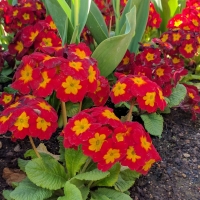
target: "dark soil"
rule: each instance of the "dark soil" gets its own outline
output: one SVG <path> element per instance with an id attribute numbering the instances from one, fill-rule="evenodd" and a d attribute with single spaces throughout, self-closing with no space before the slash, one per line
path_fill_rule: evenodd
<path id="1" fill-rule="evenodd" d="M 138 179 L 135 184 L 130 190 L 131 194 L 133 200 L 147 200 L 151 199 L 158 200 L 200 200 L 200 121 L 195 122 L 191 121 L 191 115 L 178 109 L 176 110 L 172 110 L 172 113 L 164 116 L 164 131 L 161 139 L 157 138 L 153 138 L 153 142 L 162 158 L 162 161 L 154 165 L 147 176 L 143 176 Z M 22 158 L 25 151 L 31 148 L 31 146 L 27 138 L 23 141 L 11 142 L 8 134 L 6 135 L 0 135 L 0 174 L 2 175 L 4 167 L 13 168 L 11 169 L 17 168 L 17 158 Z M 55 134 L 50 141 L 43 141 L 51 153 L 58 153 L 58 143 L 56 139 L 57 135 Z M 4 179 L 0 175 L 0 200 L 4 198 L 1 196 L 2 190 L 11 188 L 9 187 Z M 39 140 L 35 139 L 36 145 L 39 144 Z"/>

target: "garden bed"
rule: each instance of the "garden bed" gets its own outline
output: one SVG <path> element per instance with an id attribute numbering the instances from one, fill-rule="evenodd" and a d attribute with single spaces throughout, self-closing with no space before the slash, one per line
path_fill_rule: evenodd
<path id="1" fill-rule="evenodd" d="M 147 176 L 142 176 L 130 190 L 132 199 L 137 200 L 145 200 L 149 199 L 162 200 L 174 199 L 179 200 L 195 200 L 200 199 L 200 157 L 199 153 L 200 149 L 200 121 L 195 122 L 191 121 L 191 115 L 179 109 L 177 110 L 172 110 L 171 114 L 164 115 L 164 131 L 161 139 L 156 137 L 152 139 L 155 146 L 162 158 L 161 162 L 154 164 Z M 0 136 L 0 175 L 0 195 L 4 189 L 8 189 L 10 188 L 6 182 L 2 177 L 3 169 L 6 167 L 13 169 L 17 169 L 17 158 L 22 158 L 25 151 L 31 148 L 28 138 L 24 140 L 19 140 L 15 143 L 10 141 L 9 134 Z M 54 134 L 50 140 L 44 142 L 50 152 L 55 154 L 58 153 L 58 144 L 56 138 L 58 134 Z M 39 140 L 35 139 L 36 145 L 39 145 Z M 4 198 L 0 196 L 0 199 Z"/>

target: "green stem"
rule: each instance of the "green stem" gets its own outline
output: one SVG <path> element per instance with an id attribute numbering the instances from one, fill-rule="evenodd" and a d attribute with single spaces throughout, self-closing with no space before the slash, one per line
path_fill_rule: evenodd
<path id="1" fill-rule="evenodd" d="M 67 114 L 65 102 L 61 101 L 61 110 L 63 121 L 63 127 L 65 127 L 67 123 Z"/>
<path id="2" fill-rule="evenodd" d="M 79 0 L 74 0 L 74 29 L 77 25 L 78 27 L 79 21 Z"/>
<path id="3" fill-rule="evenodd" d="M 79 105 L 79 112 L 81 112 L 82 106 L 82 100 Z"/>
<path id="4" fill-rule="evenodd" d="M 91 158 L 88 158 L 85 164 L 80 172 L 80 173 L 84 173 L 91 161 L 92 161 Z"/>
<path id="5" fill-rule="evenodd" d="M 29 136 L 29 139 L 33 149 L 39 159 L 41 157 L 37 150 L 37 149 L 31 136 Z"/>
<path id="6" fill-rule="evenodd" d="M 128 113 L 127 116 L 127 121 L 131 121 L 131 118 L 133 110 L 135 104 L 134 100 L 131 100 L 130 104 L 130 108 Z"/>
<path id="7" fill-rule="evenodd" d="M 120 26 L 119 28 L 120 16 L 120 0 L 116 0 L 115 3 L 115 21 L 116 25 L 115 30 L 115 36 L 118 35 L 119 35 L 120 29 L 119 31 Z"/>

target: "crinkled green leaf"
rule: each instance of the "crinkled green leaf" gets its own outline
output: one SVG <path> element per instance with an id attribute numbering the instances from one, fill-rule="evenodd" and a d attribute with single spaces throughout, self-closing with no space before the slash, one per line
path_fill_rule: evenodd
<path id="1" fill-rule="evenodd" d="M 99 44 L 104 40 L 108 38 L 108 31 L 107 27 L 105 23 L 105 21 L 99 9 L 96 4 L 92 1 L 91 4 L 90 9 L 87 20 L 86 25 L 87 27 L 90 31 L 94 38 L 97 43 L 98 44 Z"/>
<path id="2" fill-rule="evenodd" d="M 81 180 L 92 181 L 97 181 L 103 179 L 109 175 L 110 173 L 109 171 L 103 172 L 97 169 L 94 169 L 94 170 L 87 172 L 76 175 L 74 178 Z"/>
<path id="3" fill-rule="evenodd" d="M 10 193 L 10 197 L 16 200 L 42 200 L 47 198 L 51 196 L 52 195 L 52 191 L 39 187 L 34 184 L 28 179 L 27 178 L 20 182 L 18 187 L 17 187 Z"/>
<path id="4" fill-rule="evenodd" d="M 92 55 L 92 57 L 96 59 L 98 62 L 98 67 L 102 76 L 108 76 L 115 69 L 122 59 L 124 55 L 127 50 L 130 43 L 135 33 L 136 19 L 136 9 L 137 8 L 133 7 L 130 12 L 126 14 L 126 29 L 125 34 L 120 35 L 109 38 L 100 43 L 95 50 Z"/>
<path id="5" fill-rule="evenodd" d="M 132 198 L 126 194 L 123 193 L 119 191 L 112 189 L 103 188 L 99 188 L 99 189 L 93 192 L 92 191 L 92 196 L 95 195 L 93 196 L 98 195 L 104 195 L 111 200 L 132 200 Z M 103 198 L 102 200 L 104 200 Z"/>
<path id="6" fill-rule="evenodd" d="M 30 160 L 25 160 L 18 158 L 18 165 L 21 170 L 25 172 L 25 167 Z"/>
<path id="7" fill-rule="evenodd" d="M 116 163 L 109 171 L 110 173 L 107 177 L 101 180 L 96 184 L 94 185 L 97 186 L 108 186 L 110 187 L 115 186 L 113 185 L 117 182 L 119 173 L 120 171 L 121 165 L 118 163 Z"/>
<path id="8" fill-rule="evenodd" d="M 163 130 L 163 122 L 164 122 L 163 118 L 160 114 L 154 113 L 150 114 L 142 114 L 141 117 L 144 122 L 145 129 L 152 135 L 156 136 L 161 137 Z"/>
<path id="9" fill-rule="evenodd" d="M 132 16 L 132 17 L 136 17 L 137 21 L 135 30 L 135 34 L 130 44 L 129 49 L 130 51 L 136 53 L 138 52 L 139 44 L 138 42 L 141 42 L 141 40 L 145 30 L 148 18 L 149 8 L 149 6 L 150 0 L 140 1 L 142 0 L 134 0 L 133 3 L 136 7 L 136 16 Z"/>
<path id="10" fill-rule="evenodd" d="M 64 192 L 65 196 L 63 197 L 59 197 L 58 200 L 83 200 L 82 197 L 80 190 L 73 184 L 69 183 L 71 182 L 66 182 L 66 183 L 64 187 Z"/>
<path id="11" fill-rule="evenodd" d="M 11 194 L 12 190 L 3 190 L 3 194 L 2 192 L 3 197 L 7 200 L 13 200 L 10 196 L 10 192 Z"/>
<path id="12" fill-rule="evenodd" d="M 135 171 L 128 169 L 124 169 L 126 170 L 121 171 L 119 176 L 118 179 L 118 180 L 115 185 L 115 189 L 120 191 L 123 192 L 127 191 L 130 187 L 132 187 L 135 182 L 138 177 L 139 179 L 140 174 Z"/>
<path id="13" fill-rule="evenodd" d="M 80 170 L 82 166 L 86 161 L 88 157 L 87 156 L 83 154 L 81 147 L 79 147 L 78 150 L 76 150 L 72 148 L 65 149 L 65 160 L 67 169 L 70 177 L 74 177 L 79 170 Z"/>
<path id="14" fill-rule="evenodd" d="M 184 99 L 187 93 L 187 91 L 184 85 L 180 84 L 176 84 L 178 85 L 174 88 L 173 87 L 172 93 L 169 98 L 170 101 L 168 105 L 170 107 L 178 106 Z"/>
<path id="15" fill-rule="evenodd" d="M 29 179 L 35 184 L 40 187 L 52 190 L 56 190 L 62 188 L 67 180 L 68 178 L 65 171 L 64 167 L 58 162 L 54 159 L 45 157 L 46 158 L 36 158 L 32 160 L 26 165 L 25 170 Z"/>
<path id="16" fill-rule="evenodd" d="M 66 103 L 67 115 L 68 117 L 72 117 L 78 113 L 79 111 L 79 103 L 66 102 L 68 103 Z"/>

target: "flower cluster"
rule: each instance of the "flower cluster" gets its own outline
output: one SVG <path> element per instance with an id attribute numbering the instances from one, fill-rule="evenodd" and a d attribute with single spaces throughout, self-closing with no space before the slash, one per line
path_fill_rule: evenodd
<path id="1" fill-rule="evenodd" d="M 57 33 L 57 29 L 51 17 L 47 16 L 44 20 L 40 20 L 35 23 L 34 25 L 29 25 L 23 28 L 19 31 L 18 31 L 13 40 L 9 45 L 8 47 L 11 54 L 16 55 L 16 57 L 19 61 L 25 55 L 29 54 L 33 52 L 37 49 L 39 49 L 39 50 L 44 47 L 60 47 L 61 45 L 61 41 L 60 37 L 58 37 Z"/>
<path id="2" fill-rule="evenodd" d="M 156 10 L 153 3 L 151 2 L 150 1 L 149 14 L 147 23 L 146 27 L 147 25 L 147 30 L 148 28 L 148 27 L 153 29 L 154 28 L 159 28 L 162 20 L 159 14 Z"/>
<path id="3" fill-rule="evenodd" d="M 128 122 L 122 123 L 118 117 L 113 113 L 113 110 L 107 107 L 95 107 L 81 112 L 74 117 L 70 119 L 68 123 L 62 132 L 64 139 L 64 148 L 75 147 L 81 145 L 83 150 L 84 154 L 91 157 L 93 161 L 98 163 L 97 167 L 101 170 L 105 171 L 111 168 L 116 162 L 120 162 L 124 166 L 128 166 L 131 170 L 135 170 L 143 174 L 147 174 L 153 163 L 161 159 L 155 148 L 152 143 L 151 139 L 149 135 L 139 123 L 135 122 Z"/>
<path id="4" fill-rule="evenodd" d="M 97 61 L 90 57 L 91 53 L 90 49 L 83 43 L 79 43 L 78 45 L 74 44 L 71 44 L 65 47 L 54 48 L 54 47 L 41 49 L 47 53 L 35 52 L 22 58 L 22 61 L 16 72 L 14 76 L 15 79 L 11 86 L 23 94 L 32 94 L 39 97 L 46 97 L 51 94 L 55 89 L 57 98 L 64 102 L 70 101 L 75 103 L 82 101 L 85 96 L 87 95 L 93 99 L 96 105 L 104 105 L 108 98 L 109 94 L 109 88 L 108 81 L 104 78 L 99 75 L 100 73 L 97 67 Z M 95 95 L 91 94 L 95 93 Z"/>
<path id="5" fill-rule="evenodd" d="M 28 95 L 20 98 L 5 109 L 1 112 L 0 117 L 0 134 L 3 134 L 9 131 L 13 132 L 12 133 L 12 137 L 18 139 L 16 138 L 22 139 L 26 137 L 27 136 L 37 137 L 40 139 L 48 139 L 51 137 L 52 133 L 54 133 L 57 128 L 57 119 L 58 119 L 56 111 L 44 100 L 40 98 L 35 97 L 35 96 Z M 4 98 L 5 100 L 5 96 L 4 94 Z M 7 97 L 9 98 L 8 94 Z"/>
<path id="6" fill-rule="evenodd" d="M 166 106 L 167 105 L 163 95 L 162 90 L 156 83 L 149 80 L 146 76 L 136 75 L 128 75 L 126 76 L 121 76 L 113 87 L 110 94 L 112 102 L 116 104 L 124 101 L 128 101 L 132 100 L 136 101 L 140 109 L 144 110 L 150 113 L 155 112 L 158 108 L 163 111 Z"/>
<path id="7" fill-rule="evenodd" d="M 23 1 L 18 1 L 18 3 L 14 6 L 9 5 L 9 4 L 4 1 L 1 1 L 0 4 L 0 10 L 3 10 L 3 16 L 5 25 L 4 26 L 5 30 L 10 33 L 19 31 L 20 30 L 27 25 L 34 24 L 39 20 L 44 19 L 44 17 L 46 13 L 46 11 L 43 5 L 40 1 L 36 0 L 26 0 L 25 2 Z"/>

